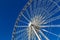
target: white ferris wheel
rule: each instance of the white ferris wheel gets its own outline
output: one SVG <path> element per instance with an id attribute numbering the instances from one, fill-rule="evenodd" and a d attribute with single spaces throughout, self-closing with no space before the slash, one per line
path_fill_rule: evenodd
<path id="1" fill-rule="evenodd" d="M 28 0 L 28 1 L 24 7 L 21 11 L 15 23 L 12 35 L 12 40 L 59 40 L 57 38 L 59 38 L 59 39 L 60 40 L 60 36 L 59 37 L 60 31 L 59 33 L 60 25 L 60 20 L 59 22 L 60 18 L 60 8 L 59 4 L 60 0 Z"/>

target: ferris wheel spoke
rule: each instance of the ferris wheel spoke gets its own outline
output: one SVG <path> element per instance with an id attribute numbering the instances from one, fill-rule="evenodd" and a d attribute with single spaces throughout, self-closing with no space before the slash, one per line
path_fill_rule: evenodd
<path id="1" fill-rule="evenodd" d="M 26 28 L 21 30 L 20 30 L 15 33 L 16 34 L 26 31 L 28 31 L 28 29 Z"/>
<path id="2" fill-rule="evenodd" d="M 39 35 L 39 36 L 41 39 L 42 40 L 42 38 L 40 34 Z"/>
<path id="3" fill-rule="evenodd" d="M 48 13 L 45 9 L 43 9 L 46 13 L 47 14 L 42 14 L 41 18 L 42 17 L 40 20 L 41 20 L 41 25 L 44 21 L 45 20 L 46 20 Z"/>
<path id="4" fill-rule="evenodd" d="M 29 27 L 27 26 L 15 26 L 19 28 L 19 27 L 23 28 L 21 27 Z"/>
<path id="5" fill-rule="evenodd" d="M 47 12 L 47 10 L 43 8 L 43 9 L 45 12 L 46 13 L 42 14 L 42 20 L 44 20 L 48 17 L 45 16 L 47 16 L 49 12 Z"/>
<path id="6" fill-rule="evenodd" d="M 47 13 L 44 17 L 42 23 L 55 14 L 60 10 L 57 8 L 54 10 L 53 10 L 49 15 L 47 11 Z"/>
<path id="7" fill-rule="evenodd" d="M 36 9 L 37 3 L 36 5 L 37 1 L 38 0 L 32 0 L 34 1 L 33 5 L 34 3 L 33 7 L 34 11 L 34 15 L 36 15 Z"/>
<path id="8" fill-rule="evenodd" d="M 40 14 L 42 17 L 42 14 L 44 11 L 42 7 Z"/>
<path id="9" fill-rule="evenodd" d="M 57 10 L 52 12 L 51 15 L 44 17 L 46 18 L 42 20 L 44 21 L 40 22 L 43 23 L 49 18 L 56 13 L 53 13 L 58 11 L 58 8 Z"/>
<path id="10" fill-rule="evenodd" d="M 40 17 L 42 19 L 44 14 L 44 10 L 43 10 Z"/>
<path id="11" fill-rule="evenodd" d="M 27 34 L 21 39 L 24 40 L 28 40 L 28 35 Z"/>
<path id="12" fill-rule="evenodd" d="M 56 27 L 60 27 L 60 25 L 43 25 L 45 26 L 41 26 L 39 27 L 44 28 L 48 27 L 51 28 L 49 27 L 55 28 Z"/>
<path id="13" fill-rule="evenodd" d="M 30 40 L 31 36 L 31 28 L 29 28 L 28 33 L 28 40 Z"/>
<path id="14" fill-rule="evenodd" d="M 47 9 L 49 13 L 56 5 L 53 3 L 52 2 L 51 7 L 50 5 L 48 9 Z"/>
<path id="15" fill-rule="evenodd" d="M 48 18 L 49 18 L 55 14 L 60 11 L 59 8 L 57 8 L 53 10 L 50 14 Z"/>
<path id="16" fill-rule="evenodd" d="M 58 0 L 54 0 L 54 2 L 56 2 L 58 4 L 60 1 L 60 0 L 57 1 Z"/>
<path id="17" fill-rule="evenodd" d="M 40 30 L 39 31 L 43 36 L 46 40 L 50 40 L 51 39 L 47 39 L 49 38 Z"/>
<path id="18" fill-rule="evenodd" d="M 46 2 L 49 0 L 44 0 L 42 6 L 43 4 L 43 8 L 45 4 L 46 6 Z"/>
<path id="19" fill-rule="evenodd" d="M 27 10 L 26 9 L 27 16 L 28 14 L 29 20 L 31 18 L 30 15 L 29 11 Z"/>
<path id="20" fill-rule="evenodd" d="M 33 40 L 34 36 L 34 33 L 31 37 L 31 40 Z"/>
<path id="21" fill-rule="evenodd" d="M 30 39 L 28 40 L 34 40 L 35 36 L 35 32 L 34 34 L 33 29 L 30 33 L 30 37 L 29 35 Z M 31 34 L 31 32 L 32 32 L 32 33 Z"/>
<path id="22" fill-rule="evenodd" d="M 23 33 L 19 35 L 15 38 L 16 40 L 21 39 L 21 36 L 22 38 L 25 34 L 26 36 L 26 32 Z M 22 35 L 23 35 L 23 36 L 22 37 Z"/>
<path id="23" fill-rule="evenodd" d="M 39 8 L 42 1 L 43 0 L 38 0 L 37 3 L 38 1 L 37 7 L 38 7 L 36 11 L 37 11 L 36 15 L 40 15 L 40 17 L 43 11 L 42 8 Z"/>
<path id="24" fill-rule="evenodd" d="M 28 36 L 27 34 L 25 35 L 20 39 L 23 40 L 27 40 Z"/>
<path id="25" fill-rule="evenodd" d="M 35 34 L 33 40 L 36 40 L 36 37 Z"/>
<path id="26" fill-rule="evenodd" d="M 46 6 L 43 8 L 47 10 L 51 4 L 52 2 L 48 0 L 46 2 Z"/>
<path id="27" fill-rule="evenodd" d="M 60 0 L 56 1 L 50 0 L 48 0 L 56 4 L 60 10 L 60 6 L 56 3 L 59 2 Z"/>
<path id="28" fill-rule="evenodd" d="M 39 14 L 36 12 L 40 9 L 37 8 L 37 0 L 34 0 L 34 6 L 33 4 L 34 13 L 34 17 Z"/>
<path id="29" fill-rule="evenodd" d="M 42 19 L 42 13 L 44 12 L 43 8 L 42 8 L 39 15 L 39 18 Z"/>
<path id="30" fill-rule="evenodd" d="M 36 40 L 37 38 L 34 32 L 33 37 L 33 39 Z"/>
<path id="31" fill-rule="evenodd" d="M 41 30 L 44 31 L 48 33 L 56 36 L 59 37 L 57 34 L 50 32 L 44 29 Z"/>
<path id="32" fill-rule="evenodd" d="M 34 40 L 36 40 L 35 36 L 34 35 Z"/>
<path id="33" fill-rule="evenodd" d="M 37 2 L 37 6 L 38 8 L 41 2 L 41 0 L 38 0 Z"/>
<path id="34" fill-rule="evenodd" d="M 20 20 L 21 23 L 28 24 L 28 23 L 22 20 Z"/>
<path id="35" fill-rule="evenodd" d="M 34 8 L 32 9 L 36 9 L 37 4 L 37 0 L 33 0 L 34 2 Z"/>
<path id="36" fill-rule="evenodd" d="M 38 14 L 39 15 L 40 15 L 41 9 L 42 8 L 38 8 L 37 12 Z"/>
<path id="37" fill-rule="evenodd" d="M 60 15 L 55 17 L 54 17 L 47 20 L 45 20 L 47 21 L 42 24 L 46 24 L 56 20 L 60 19 Z"/>
<path id="38" fill-rule="evenodd" d="M 44 17 L 46 13 L 45 11 L 44 11 L 41 17 L 41 20 L 45 18 Z"/>
<path id="39" fill-rule="evenodd" d="M 29 23 L 30 21 L 23 13 L 22 15 Z"/>
<path id="40" fill-rule="evenodd" d="M 29 8 L 30 8 L 30 17 L 31 17 L 35 16 L 31 13 L 33 13 L 32 6 L 31 4 Z"/>
<path id="41" fill-rule="evenodd" d="M 60 11 L 60 9 L 59 8 L 55 8 L 51 13 L 50 11 L 51 15 L 49 17 L 53 16 L 55 14 Z"/>

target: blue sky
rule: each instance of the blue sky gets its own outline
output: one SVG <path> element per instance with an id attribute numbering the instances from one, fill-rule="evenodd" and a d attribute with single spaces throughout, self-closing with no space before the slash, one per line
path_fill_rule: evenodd
<path id="1" fill-rule="evenodd" d="M 14 25 L 14 24 L 19 13 L 25 4 L 28 0 L 0 0 L 0 40 L 11 40 L 12 32 Z"/>

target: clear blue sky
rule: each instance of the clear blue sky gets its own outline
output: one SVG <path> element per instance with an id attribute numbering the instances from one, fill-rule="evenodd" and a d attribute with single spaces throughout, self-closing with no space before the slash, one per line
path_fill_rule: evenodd
<path id="1" fill-rule="evenodd" d="M 12 32 L 14 25 L 14 24 L 19 13 L 25 4 L 28 0 L 0 0 L 0 40 L 11 40 Z"/>

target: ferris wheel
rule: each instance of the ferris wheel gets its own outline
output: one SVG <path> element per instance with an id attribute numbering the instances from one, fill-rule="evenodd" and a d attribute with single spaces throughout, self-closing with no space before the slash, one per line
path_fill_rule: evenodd
<path id="1" fill-rule="evenodd" d="M 60 31 L 60 8 L 59 4 L 60 0 L 29 0 L 21 11 L 15 23 L 12 35 L 12 40 L 57 40 L 58 37 L 60 40 L 60 36 L 57 34 L 60 34 L 59 29 Z"/>

